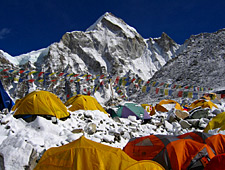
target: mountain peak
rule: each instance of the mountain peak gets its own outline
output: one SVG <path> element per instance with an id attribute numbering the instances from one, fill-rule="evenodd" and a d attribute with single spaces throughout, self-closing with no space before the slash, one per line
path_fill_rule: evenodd
<path id="1" fill-rule="evenodd" d="M 117 17 L 111 13 L 109 12 L 107 12 L 99 18 L 94 24 L 89 27 L 86 31 L 101 30 L 104 28 L 108 28 L 110 31 L 114 32 L 123 31 L 127 36 L 132 38 L 136 35 L 138 34 L 135 28 L 132 27 L 125 23 L 122 19 Z"/>

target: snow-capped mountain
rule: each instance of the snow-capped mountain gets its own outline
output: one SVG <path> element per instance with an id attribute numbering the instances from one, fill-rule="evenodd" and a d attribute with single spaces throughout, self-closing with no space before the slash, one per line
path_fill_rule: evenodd
<path id="1" fill-rule="evenodd" d="M 172 40 L 166 33 L 162 33 L 162 36 L 158 38 L 153 38 L 145 39 L 132 27 L 127 24 L 121 19 L 116 17 L 112 14 L 107 12 L 102 16 L 84 32 L 80 31 L 66 32 L 60 41 L 52 44 L 48 47 L 37 51 L 33 51 L 27 54 L 23 54 L 19 56 L 13 57 L 9 55 L 3 55 L 1 60 L 7 60 L 9 64 L 13 64 L 13 66 L 23 69 L 35 70 L 45 72 L 62 72 L 71 73 L 90 74 L 94 75 L 99 74 L 103 74 L 115 76 L 123 76 L 129 73 L 129 75 L 135 75 L 143 80 L 146 80 L 152 77 L 154 73 L 164 65 L 168 61 L 176 56 L 176 53 L 180 46 Z M 11 65 L 10 68 L 14 68 Z"/>
<path id="2" fill-rule="evenodd" d="M 174 42 L 169 36 L 163 33 L 161 37 L 153 39 L 151 38 L 145 39 L 132 27 L 126 24 L 123 20 L 116 17 L 110 13 L 106 13 L 97 20 L 97 21 L 84 32 L 80 31 L 69 32 L 65 33 L 59 43 L 54 43 L 47 48 L 13 57 L 7 55 L 5 58 L 15 65 L 23 66 L 29 62 L 38 70 L 46 70 L 54 72 L 61 71 L 65 71 L 65 70 L 77 73 L 82 72 L 86 72 L 98 74 L 102 73 L 121 74 L 126 74 L 129 70 L 134 73 L 140 75 L 142 79 L 148 79 L 169 60 L 174 57 L 179 45 Z"/>
<path id="3" fill-rule="evenodd" d="M 161 37 L 157 38 L 151 38 L 145 39 L 132 27 L 127 24 L 121 19 L 108 12 L 103 15 L 92 25 L 84 32 L 78 31 L 68 32 L 64 34 L 59 42 L 56 42 L 43 49 L 18 56 L 13 57 L 0 50 L 0 56 L 1 64 L 0 69 L 14 69 L 33 70 L 46 73 L 83 74 L 89 74 L 93 76 L 92 80 L 96 79 L 95 75 L 109 75 L 114 78 L 125 76 L 129 78 L 129 82 L 133 78 L 146 81 L 149 80 L 156 82 L 193 86 L 192 85 L 210 88 L 218 88 L 224 85 L 223 81 L 224 67 L 224 43 L 225 30 L 223 29 L 213 33 L 204 33 L 197 35 L 192 35 L 182 46 L 173 41 L 166 33 L 162 33 Z M 76 84 L 70 82 L 74 81 L 65 77 L 66 81 L 54 74 L 51 78 L 42 76 L 43 77 L 38 77 L 37 81 L 31 83 L 23 82 L 18 86 L 12 83 L 14 81 L 6 79 L 3 83 L 12 96 L 20 98 L 26 93 L 33 89 L 37 88 L 52 91 L 58 95 L 63 94 L 73 94 Z M 93 88 L 97 84 L 93 81 L 87 85 L 82 81 L 80 89 Z M 29 80 L 35 77 L 31 75 L 22 77 L 21 75 L 17 75 L 17 78 Z M 40 83 L 40 78 L 47 80 L 45 83 Z M 7 77 L 6 73 L 1 70 L 1 74 L 5 77 Z M 122 92 L 127 94 L 126 90 Z"/>

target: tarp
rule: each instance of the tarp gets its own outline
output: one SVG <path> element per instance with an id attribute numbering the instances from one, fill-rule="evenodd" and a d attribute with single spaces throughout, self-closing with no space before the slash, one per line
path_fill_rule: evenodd
<path id="1" fill-rule="evenodd" d="M 4 108 L 8 108 L 9 112 L 10 111 L 14 104 L 14 103 L 5 90 L 0 80 L 0 110 L 1 112 Z"/>
<path id="2" fill-rule="evenodd" d="M 103 112 L 107 114 L 107 112 L 105 110 L 98 102 L 95 98 L 91 96 L 78 94 L 78 95 L 72 97 L 65 102 L 65 104 L 67 107 L 70 106 L 69 109 L 70 111 L 83 110 L 98 110 Z"/>
<path id="3" fill-rule="evenodd" d="M 22 117 L 28 115 L 47 115 L 57 117 L 58 119 L 65 118 L 69 116 L 69 114 L 66 107 L 58 97 L 52 93 L 47 91 L 42 91 L 36 90 L 38 91 L 34 91 L 28 94 L 24 97 L 16 102 L 16 103 L 12 109 L 14 112 L 15 110 L 14 117 Z"/>
<path id="4" fill-rule="evenodd" d="M 136 160 L 152 160 L 157 162 L 161 164 L 164 168 L 168 170 L 172 169 L 177 170 L 185 170 L 191 167 L 197 167 L 202 170 L 205 164 L 201 163 L 201 160 L 210 159 L 215 156 L 212 149 L 206 144 L 200 143 L 195 141 L 191 139 L 180 139 L 174 136 L 166 135 L 150 135 L 148 136 L 131 139 L 123 149 L 129 156 Z"/>
<path id="5" fill-rule="evenodd" d="M 138 106 L 137 104 L 133 103 L 125 103 L 124 105 L 118 106 L 118 110 L 116 111 L 116 115 L 112 115 L 110 116 L 115 117 L 128 118 L 130 116 L 134 116 L 138 119 L 145 119 L 143 120 L 149 119 L 151 118 L 149 114 L 147 112 L 142 106 Z"/>
<path id="6" fill-rule="evenodd" d="M 163 168 L 160 169 L 158 164 L 154 164 L 151 162 L 145 163 L 140 161 L 140 166 L 137 161 L 131 158 L 123 151 L 119 148 L 116 148 L 95 142 L 85 138 L 83 135 L 82 137 L 70 143 L 63 146 L 50 148 L 44 153 L 34 170 L 68 170 L 66 169 L 73 170 L 133 170 L 133 167 L 141 167 L 144 169 L 152 170 L 147 168 L 150 167 L 156 170 L 163 170 Z"/>
<path id="7" fill-rule="evenodd" d="M 223 130 L 225 130 L 225 112 L 223 112 L 219 114 L 212 118 L 211 122 L 210 120 L 209 122 L 205 129 L 204 130 L 205 134 L 206 133 L 210 130 L 217 129 L 218 127 L 218 131 Z"/>

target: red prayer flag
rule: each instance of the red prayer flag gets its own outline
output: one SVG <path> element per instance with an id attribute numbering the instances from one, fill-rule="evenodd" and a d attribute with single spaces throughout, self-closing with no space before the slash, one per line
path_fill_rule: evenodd
<path id="1" fill-rule="evenodd" d="M 79 76 L 79 74 L 75 74 L 75 75 L 72 76 L 75 77 Z"/>
<path id="2" fill-rule="evenodd" d="M 38 74 L 38 78 L 39 77 L 45 72 L 41 72 Z"/>
<path id="3" fill-rule="evenodd" d="M 156 94 L 158 94 L 159 90 L 159 88 L 156 88 Z"/>
<path id="4" fill-rule="evenodd" d="M 32 83 L 36 80 L 35 79 L 32 79 L 28 80 L 28 82 Z"/>
<path id="5" fill-rule="evenodd" d="M 179 91 L 178 93 L 178 97 L 182 97 L 183 93 L 183 91 Z"/>
<path id="6" fill-rule="evenodd" d="M 21 75 L 24 71 L 25 70 L 20 70 L 19 72 Z"/>
<path id="7" fill-rule="evenodd" d="M 221 94 L 221 98 L 225 98 L 225 94 Z"/>
<path id="8" fill-rule="evenodd" d="M 65 73 L 59 73 L 58 76 L 61 76 Z"/>
<path id="9" fill-rule="evenodd" d="M 102 75 L 101 74 L 100 79 L 104 78 L 104 75 Z"/>

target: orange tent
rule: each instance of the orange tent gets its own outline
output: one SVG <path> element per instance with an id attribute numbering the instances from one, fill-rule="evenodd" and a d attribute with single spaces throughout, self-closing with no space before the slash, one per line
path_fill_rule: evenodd
<path id="1" fill-rule="evenodd" d="M 158 104 L 156 104 L 153 108 L 152 106 L 152 111 L 151 109 L 150 115 L 154 115 L 156 112 L 156 111 L 163 112 L 168 112 L 168 110 L 164 107 Z"/>
<path id="2" fill-rule="evenodd" d="M 199 132 L 190 132 L 182 135 L 177 136 L 178 138 L 183 139 L 192 139 L 198 142 L 207 144 L 208 145 L 213 149 L 215 154 L 217 155 L 220 154 L 225 153 L 225 135 L 219 134 L 215 135 L 207 134 L 209 133 Z"/>
<path id="3" fill-rule="evenodd" d="M 139 160 L 151 160 L 155 161 L 159 163 L 167 170 L 171 169 L 178 170 L 183 170 L 192 167 L 196 167 L 202 168 L 206 165 L 201 162 L 214 157 L 215 155 L 212 150 L 208 145 L 201 143 L 195 141 L 190 139 L 180 139 L 174 136 L 166 135 L 151 135 L 143 137 L 131 139 L 123 149 L 128 155 L 134 159 Z"/>

